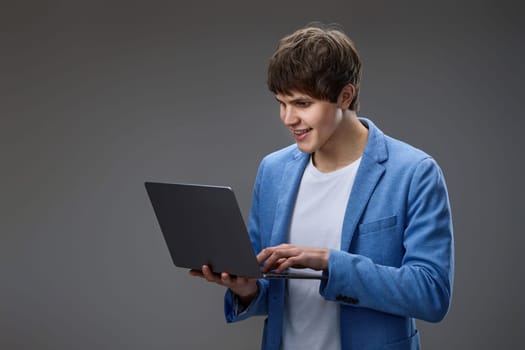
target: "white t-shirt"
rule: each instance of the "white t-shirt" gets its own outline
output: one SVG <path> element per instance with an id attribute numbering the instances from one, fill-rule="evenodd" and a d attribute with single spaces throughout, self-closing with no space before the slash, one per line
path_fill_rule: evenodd
<path id="1" fill-rule="evenodd" d="M 301 182 L 291 221 L 289 243 L 306 246 L 340 249 L 343 220 L 347 204 L 361 158 L 347 166 L 329 173 L 322 173 L 314 166 L 311 159 L 304 172 Z M 297 349 L 304 349 L 341 350 L 339 308 L 338 303 L 325 300 L 319 293 L 319 280 L 292 280 L 287 280 L 283 329 L 282 350 Z"/>

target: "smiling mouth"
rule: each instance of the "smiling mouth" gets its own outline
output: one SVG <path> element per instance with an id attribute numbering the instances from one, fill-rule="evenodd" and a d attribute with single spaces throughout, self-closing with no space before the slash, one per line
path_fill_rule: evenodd
<path id="1" fill-rule="evenodd" d="M 308 128 L 304 129 L 300 129 L 294 130 L 292 131 L 294 135 L 302 135 L 312 130 L 312 128 Z"/>

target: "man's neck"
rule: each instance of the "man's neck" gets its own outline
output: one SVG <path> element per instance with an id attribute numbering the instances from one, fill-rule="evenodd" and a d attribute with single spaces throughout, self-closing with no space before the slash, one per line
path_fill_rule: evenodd
<path id="1" fill-rule="evenodd" d="M 314 164 L 317 169 L 323 172 L 332 172 L 348 165 L 360 158 L 365 148 L 368 137 L 368 130 L 359 120 L 354 111 L 346 110 L 342 122 L 329 141 L 320 149 L 312 155 Z"/>

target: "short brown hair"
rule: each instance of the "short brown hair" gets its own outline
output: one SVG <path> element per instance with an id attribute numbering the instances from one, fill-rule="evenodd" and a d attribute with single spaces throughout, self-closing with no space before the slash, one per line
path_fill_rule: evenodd
<path id="1" fill-rule="evenodd" d="M 267 82 L 269 90 L 274 93 L 289 94 L 293 91 L 303 92 L 315 98 L 336 102 L 341 91 L 347 84 L 352 84 L 355 89 L 355 96 L 348 109 L 356 111 L 359 109 L 359 87 L 361 76 L 361 62 L 353 41 L 341 30 L 334 27 L 324 27 L 320 25 L 312 25 L 301 29 L 281 39 L 276 50 L 270 59 L 268 70 L 268 77 Z"/>

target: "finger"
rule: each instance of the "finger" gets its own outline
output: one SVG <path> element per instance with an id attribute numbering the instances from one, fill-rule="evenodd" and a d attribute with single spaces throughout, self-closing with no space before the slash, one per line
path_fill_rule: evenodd
<path id="1" fill-rule="evenodd" d="M 210 267 L 206 265 L 205 264 L 202 268 L 202 272 L 205 279 L 210 282 L 220 283 L 221 281 L 221 277 L 216 274 L 214 274 Z"/>
<path id="2" fill-rule="evenodd" d="M 266 248 L 261 251 L 257 256 L 257 260 L 259 264 L 263 263 L 273 252 L 273 248 L 269 247 L 271 248 Z"/>
<path id="3" fill-rule="evenodd" d="M 188 271 L 191 276 L 197 277 L 204 278 L 204 276 L 201 270 L 192 269 Z"/>
<path id="4" fill-rule="evenodd" d="M 286 251 L 278 250 L 276 249 L 266 260 L 263 267 L 263 271 L 266 272 L 271 270 L 278 269 L 280 265 L 286 261 L 287 257 L 287 253 Z"/>
<path id="5" fill-rule="evenodd" d="M 276 272 L 282 272 L 290 268 L 302 268 L 305 266 L 299 261 L 302 260 L 298 257 L 289 257 L 291 258 L 284 259 L 279 265 L 276 269 Z"/>
<path id="6" fill-rule="evenodd" d="M 290 262 L 291 258 L 283 258 L 278 260 L 278 265 L 275 266 L 274 269 L 276 272 L 280 273 L 291 267 L 291 266 Z"/>
<path id="7" fill-rule="evenodd" d="M 287 269 L 291 267 L 296 267 L 301 264 L 301 260 L 304 259 L 305 254 L 303 250 L 299 247 L 287 244 L 283 244 L 276 249 L 275 250 L 272 256 L 267 259 L 268 267 L 270 269 L 274 269 L 278 272 L 282 272 Z"/>
<path id="8" fill-rule="evenodd" d="M 229 287 L 232 285 L 232 278 L 228 273 L 222 272 L 220 276 L 221 282 L 224 286 Z"/>
<path id="9" fill-rule="evenodd" d="M 269 257 L 277 252 L 282 252 L 278 254 L 282 254 L 285 251 L 295 247 L 295 246 L 285 243 L 279 245 L 265 248 L 258 253 L 257 257 L 258 263 L 261 264 L 266 261 Z"/>
<path id="10" fill-rule="evenodd" d="M 223 272 L 221 275 L 221 284 L 226 287 L 233 289 L 238 289 L 236 288 L 242 287 L 258 279 L 250 279 L 242 277 L 229 275 L 228 273 Z"/>

